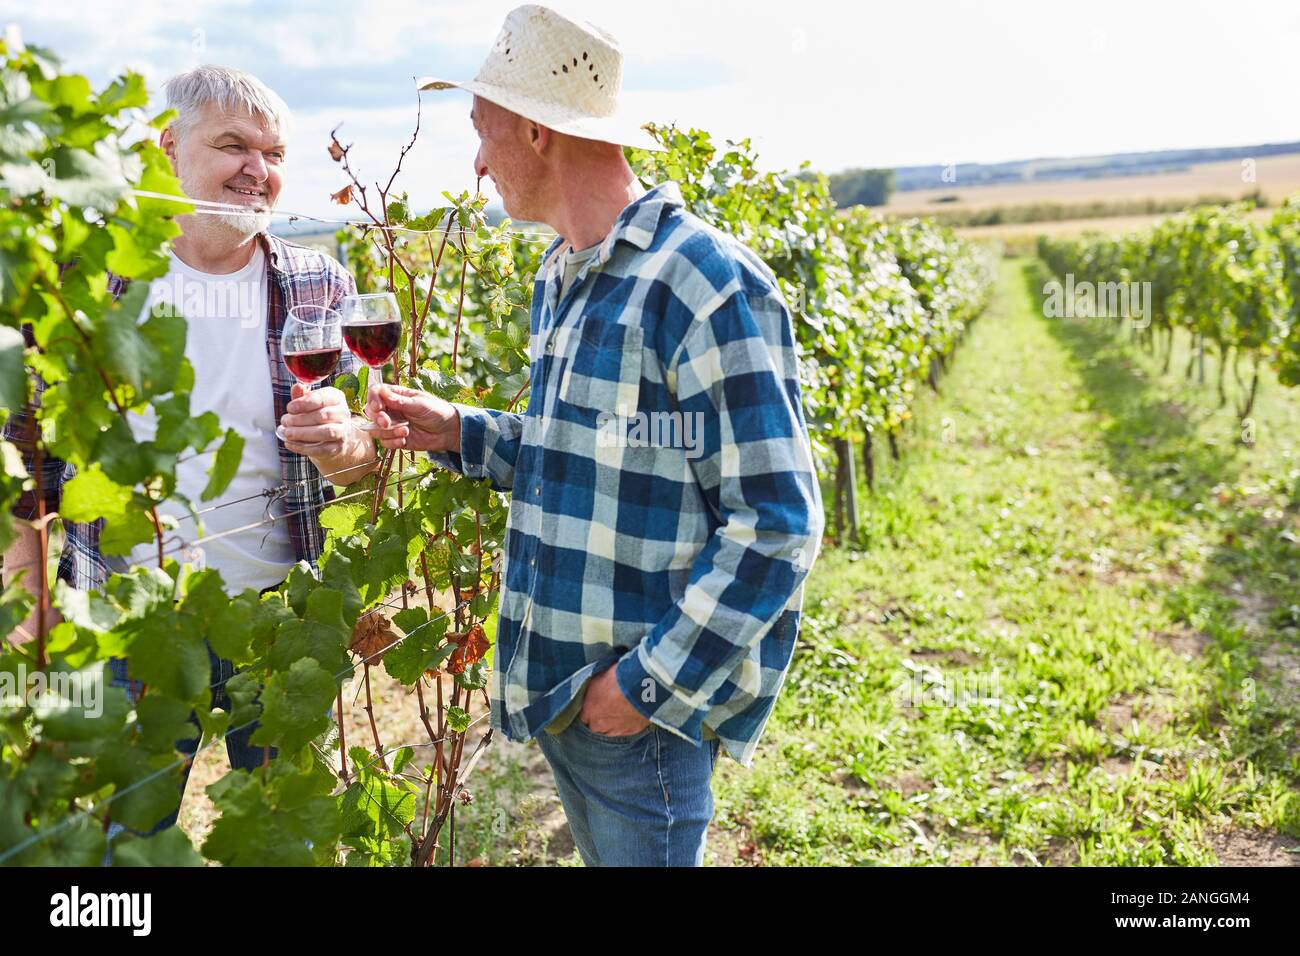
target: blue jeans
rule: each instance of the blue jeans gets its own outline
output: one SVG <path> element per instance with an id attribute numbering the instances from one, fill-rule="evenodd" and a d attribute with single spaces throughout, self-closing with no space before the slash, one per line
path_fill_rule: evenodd
<path id="1" fill-rule="evenodd" d="M 250 741 L 259 724 L 255 722 L 248 727 L 233 730 L 225 737 L 227 753 L 232 769 L 252 771 L 260 767 L 264 759 L 264 747 L 252 745 Z M 205 638 L 210 661 L 212 688 L 212 706 L 230 713 L 232 708 L 225 684 L 237 672 L 232 662 L 217 656 Z M 109 686 L 124 688 L 130 703 L 135 705 L 141 689 L 141 682 L 129 679 L 126 658 L 110 658 L 109 664 L 113 675 Z M 144 834 L 113 821 L 107 834 L 109 846 L 105 854 L 104 865 L 111 865 L 111 842 L 114 837 L 127 830 L 137 836 L 148 837 L 176 824 L 179 812 L 179 804 L 177 809 Z M 175 743 L 177 750 L 191 758 L 198 749 L 201 737 L 201 729 L 195 714 L 191 710 L 190 721 L 195 729 L 195 736 Z M 193 761 L 188 759 L 182 766 L 179 787 L 181 800 L 183 798 Z M 271 746 L 269 756 L 274 759 L 278 751 Z"/>
<path id="2" fill-rule="evenodd" d="M 718 756 L 719 740 L 708 740 L 700 748 L 653 723 L 638 733 L 622 737 L 607 736 L 588 729 L 577 714 L 558 736 L 543 730 L 536 739 L 553 772 L 561 802 L 579 853 L 587 866 L 702 866 L 706 834 L 714 810 L 710 779 Z"/>

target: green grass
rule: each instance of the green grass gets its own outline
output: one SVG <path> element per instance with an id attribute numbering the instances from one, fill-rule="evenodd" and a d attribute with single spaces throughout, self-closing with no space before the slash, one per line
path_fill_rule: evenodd
<path id="1" fill-rule="evenodd" d="M 1254 445 L 1245 446 L 1230 408 L 1219 409 L 1211 361 L 1203 388 L 1183 380 L 1187 343 L 1180 338 L 1168 376 L 1157 360 L 1103 328 L 1044 319 L 1029 285 L 1034 272 L 1021 262 L 1008 262 L 993 306 L 971 329 L 937 395 L 923 401 L 898 464 L 882 463 L 875 495 L 863 494 L 865 548 L 825 550 L 808 580 L 802 645 L 751 770 L 723 760 L 717 779 L 716 857 L 776 864 L 1212 864 L 1217 831 L 1300 834 L 1300 686 L 1300 519 L 1300 392 L 1265 379 L 1253 418 Z"/>
<path id="2" fill-rule="evenodd" d="M 496 865 L 526 866 L 549 865 L 571 866 L 582 864 L 567 839 L 565 849 L 557 854 L 544 823 L 547 816 L 555 813 L 550 796 L 554 786 L 548 774 L 542 783 L 529 778 L 526 762 L 536 769 L 544 765 L 544 759 L 533 747 L 525 760 L 514 753 L 501 755 L 502 746 L 498 743 L 495 756 L 469 784 L 474 798 L 469 805 L 458 807 L 456 815 L 456 866 L 476 858 Z"/>

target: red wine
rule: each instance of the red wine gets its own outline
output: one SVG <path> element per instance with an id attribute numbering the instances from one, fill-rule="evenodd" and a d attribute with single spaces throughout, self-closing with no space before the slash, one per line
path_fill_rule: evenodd
<path id="1" fill-rule="evenodd" d="M 342 325 L 344 339 L 349 349 L 366 364 L 373 367 L 381 366 L 390 359 L 398 346 L 401 334 L 401 322 L 391 320 L 372 322 L 350 323 Z"/>
<path id="2" fill-rule="evenodd" d="M 334 347 L 295 352 L 285 352 L 284 357 L 285 363 L 291 373 L 303 384 L 313 384 L 326 378 L 337 365 L 341 356 L 342 347 Z"/>

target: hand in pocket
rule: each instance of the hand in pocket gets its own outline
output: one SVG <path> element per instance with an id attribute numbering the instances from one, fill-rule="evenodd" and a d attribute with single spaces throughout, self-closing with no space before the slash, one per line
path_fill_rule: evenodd
<path id="1" fill-rule="evenodd" d="M 651 723 L 627 700 L 617 682 L 613 667 L 609 667 L 591 679 L 588 684 L 585 697 L 578 719 L 591 731 L 608 736 L 630 736 L 643 730 Z"/>

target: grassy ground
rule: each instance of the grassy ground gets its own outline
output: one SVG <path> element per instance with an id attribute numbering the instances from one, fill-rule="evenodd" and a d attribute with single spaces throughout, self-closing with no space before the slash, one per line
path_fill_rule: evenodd
<path id="1" fill-rule="evenodd" d="M 864 549 L 827 549 L 808 580 L 802 645 L 752 769 L 722 760 L 715 782 L 717 811 L 708 854 L 711 865 L 932 864 L 1300 864 L 1300 583 L 1300 394 L 1266 379 L 1251 427 L 1254 446 L 1239 444 L 1240 427 L 1210 387 L 1183 381 L 1186 342 L 1180 339 L 1170 375 L 1160 376 L 1160 363 L 1099 328 L 1043 319 L 1020 263 L 1006 263 L 994 306 L 973 327 L 941 389 L 923 402 L 898 466 L 883 462 L 875 496 L 866 496 Z M 494 741 L 471 783 L 475 802 L 457 811 L 458 860 L 521 865 L 578 863 L 545 763 L 535 745 Z M 180 822 L 197 840 L 211 823 L 201 787 L 191 785 Z M 376 682 L 379 713 L 409 712 L 398 687 Z M 216 747 L 196 765 L 195 782 L 222 772 Z M 381 728 L 385 740 L 421 740 L 414 724 Z M 368 729 L 352 720 L 348 739 L 362 741 Z"/>

